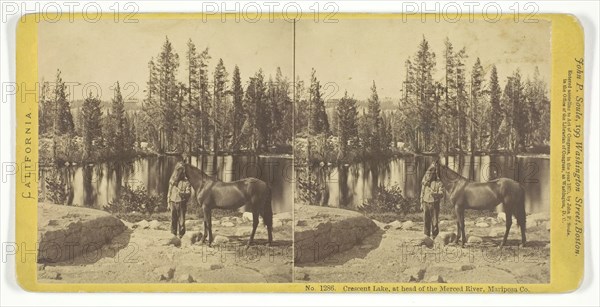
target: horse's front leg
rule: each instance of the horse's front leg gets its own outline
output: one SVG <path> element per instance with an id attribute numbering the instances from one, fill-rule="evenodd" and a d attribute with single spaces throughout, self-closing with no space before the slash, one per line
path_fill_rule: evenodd
<path id="1" fill-rule="evenodd" d="M 456 237 L 454 241 L 455 244 L 458 244 L 461 237 L 460 217 L 458 206 L 455 206 L 455 210 L 456 226 Z"/>
<path id="2" fill-rule="evenodd" d="M 457 220 L 457 237 L 455 242 L 458 244 L 460 238 L 462 237 L 462 246 L 464 247 L 467 238 L 466 237 L 465 230 L 464 209 L 460 205 L 456 205 L 455 207 L 455 211 Z"/>
<path id="3" fill-rule="evenodd" d="M 211 210 L 208 206 L 203 206 L 204 219 L 205 227 L 205 236 L 208 236 L 208 246 L 210 247 L 213 241 L 212 227 L 212 223 Z"/>
<path id="4" fill-rule="evenodd" d="M 203 232 L 201 240 L 201 243 L 204 244 L 206 240 L 207 234 L 207 226 L 206 219 L 204 216 L 203 221 Z"/>
<path id="5" fill-rule="evenodd" d="M 206 217 L 207 215 L 204 209 L 206 207 L 202 204 L 200 204 L 201 207 L 203 211 L 203 231 L 201 241 L 202 244 L 204 244 L 208 235 L 208 230 L 207 219 Z"/>
<path id="6" fill-rule="evenodd" d="M 463 209 L 461 210 L 460 211 L 461 231 L 462 235 L 462 245 L 464 248 L 465 242 L 466 244 L 467 239 L 465 231 L 465 210 Z"/>

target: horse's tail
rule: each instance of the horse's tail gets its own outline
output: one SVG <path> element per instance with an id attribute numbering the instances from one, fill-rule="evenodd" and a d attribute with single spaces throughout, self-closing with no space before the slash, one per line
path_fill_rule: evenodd
<path id="1" fill-rule="evenodd" d="M 272 227 L 273 225 L 273 218 L 272 201 L 271 188 L 267 186 L 266 194 L 263 206 L 263 220 L 264 224 L 268 227 Z"/>
<path id="2" fill-rule="evenodd" d="M 515 206 L 513 209 L 514 214 L 516 219 L 519 226 L 523 226 L 523 228 L 526 224 L 525 198 L 525 190 L 524 186 L 520 183 L 519 182 L 519 187 L 517 195 L 515 202 Z"/>

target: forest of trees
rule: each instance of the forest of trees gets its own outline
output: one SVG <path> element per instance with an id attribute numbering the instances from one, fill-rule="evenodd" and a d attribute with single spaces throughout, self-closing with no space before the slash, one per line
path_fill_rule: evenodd
<path id="1" fill-rule="evenodd" d="M 211 77 L 208 67 L 211 57 L 207 48 L 200 52 L 190 38 L 187 44 L 187 50 L 185 56 L 187 68 L 187 78 L 183 83 L 176 78 L 179 67 L 179 57 L 167 37 L 160 53 L 149 62 L 149 74 L 146 94 L 138 126 L 142 128 L 138 138 L 152 144 L 158 153 L 173 152 L 234 152 L 242 150 L 256 153 L 269 152 L 287 152 L 291 150 L 292 126 L 283 123 L 292 122 L 293 102 L 290 96 L 290 84 L 278 67 L 274 80 L 270 75 L 266 81 L 262 68 L 254 73 L 244 85 L 241 80 L 239 66 L 235 66 L 231 79 L 222 59 L 218 60 Z"/>
<path id="2" fill-rule="evenodd" d="M 39 124 L 41 161 L 44 163 L 70 161 L 95 161 L 130 156 L 134 153 L 136 137 L 136 129 L 132 117 L 126 114 L 123 98 L 118 81 L 116 84 L 113 97 L 104 115 L 101 101 L 90 93 L 84 100 L 80 108 L 76 109 L 74 117 L 65 83 L 62 79 L 60 70 L 58 70 L 55 83 L 43 82 L 40 93 Z"/>
<path id="3" fill-rule="evenodd" d="M 442 74 L 436 74 L 437 57 L 424 36 L 414 55 L 406 60 L 404 73 L 399 73 L 398 77 L 403 96 L 397 100 L 397 108 L 388 112 L 382 111 L 375 81 L 371 84 L 371 94 L 363 112 L 358 111 L 358 101 L 346 92 L 343 98 L 329 101 L 323 101 L 320 83 L 313 68 L 310 85 L 306 90 L 303 81 L 297 81 L 296 133 L 306 144 L 297 143 L 298 153 L 307 155 L 303 158 L 313 162 L 347 162 L 376 158 L 406 150 L 416 153 L 465 153 L 494 152 L 521 153 L 529 151 L 547 153 L 550 133 L 550 105 L 547 86 L 536 67 L 532 78 L 523 78 L 519 70 L 512 72 L 501 86 L 496 65 L 484 66 L 478 57 L 470 69 L 466 68 L 467 56 L 466 47 L 456 51 L 449 38 L 445 40 L 442 61 Z M 325 106 L 332 103 L 333 111 L 328 113 Z M 396 148 L 398 143 L 404 143 L 404 149 Z"/>
<path id="4" fill-rule="evenodd" d="M 405 72 L 398 72 L 398 87 L 402 89 L 402 96 L 396 98 L 397 108 L 383 111 L 375 80 L 370 85 L 371 95 L 359 108 L 359 101 L 346 92 L 342 98 L 325 100 L 322 86 L 313 68 L 308 84 L 298 78 L 294 87 L 278 67 L 274 77 L 268 76 L 260 69 L 243 82 L 237 64 L 230 75 L 223 60 L 217 59 L 213 69 L 208 69 L 212 58 L 207 47 L 200 51 L 190 38 L 182 60 L 167 37 L 159 53 L 148 62 L 148 76 L 143 102 L 135 110 L 126 110 L 119 82 L 112 88 L 113 96 L 110 102 L 101 101 L 90 93 L 79 108 L 73 108 L 59 69 L 54 83 L 43 82 L 40 94 L 40 135 L 51 144 L 41 144 L 42 157 L 50 161 L 93 161 L 125 158 L 139 153 L 143 142 L 147 153 L 228 153 L 244 151 L 254 153 L 290 153 L 293 133 L 298 137 L 296 155 L 314 162 L 349 162 L 377 158 L 403 152 L 426 153 L 471 153 L 500 151 L 514 153 L 547 151 L 550 128 L 550 105 L 547 86 L 536 68 L 531 77 L 523 77 L 519 70 L 511 72 L 505 80 L 500 80 L 496 65 L 485 65 L 476 57 L 471 68 L 467 67 L 468 50 L 455 48 L 449 39 L 445 39 L 442 57 L 437 57 L 424 36 L 414 55 L 405 60 Z"/>
<path id="5" fill-rule="evenodd" d="M 456 51 L 448 38 L 444 43 L 442 71 L 444 80 L 436 81 L 433 76 L 436 68 L 436 55 L 430 48 L 427 40 L 423 38 L 414 57 L 407 59 L 404 86 L 399 109 L 394 118 L 393 128 L 395 139 L 406 141 L 415 152 L 486 152 L 500 150 L 516 153 L 524 152 L 531 146 L 543 146 L 548 144 L 550 129 L 550 104 L 546 83 L 541 79 L 537 67 L 533 73 L 533 79 L 524 79 L 519 70 L 512 72 L 502 87 L 498 78 L 498 69 L 492 64 L 486 72 L 479 58 L 476 58 L 469 72 L 466 67 L 467 52 L 464 47 Z"/>
<path id="6" fill-rule="evenodd" d="M 177 79 L 180 66 L 180 57 L 167 37 L 158 55 L 148 62 L 148 79 L 142 106 L 132 111 L 127 112 L 118 81 L 113 89 L 114 95 L 108 107 L 90 93 L 84 100 L 81 107 L 77 109 L 72 108 L 65 84 L 58 70 L 55 83 L 44 82 L 40 91 L 39 132 L 43 139 L 50 140 L 49 144 L 41 144 L 42 159 L 46 162 L 79 161 L 95 161 L 126 158 L 140 153 L 140 144 L 146 143 L 146 153 L 184 153 L 193 154 L 206 152 L 225 153 L 244 151 L 255 153 L 275 152 L 280 153 L 290 153 L 293 133 L 293 102 L 290 96 L 291 84 L 278 67 L 274 77 L 266 78 L 261 68 L 243 85 L 238 65 L 234 67 L 231 79 L 222 59 L 218 59 L 212 74 L 209 70 L 210 57 L 208 47 L 200 52 L 190 38 L 185 54 L 186 78 L 182 81 Z"/>

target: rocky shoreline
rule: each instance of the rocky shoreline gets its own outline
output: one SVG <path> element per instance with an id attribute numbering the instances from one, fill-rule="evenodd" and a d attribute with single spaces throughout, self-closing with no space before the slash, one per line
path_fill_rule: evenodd
<path id="1" fill-rule="evenodd" d="M 334 208 L 311 206 L 296 206 L 293 216 L 291 212 L 274 215 L 274 245 L 267 247 L 267 230 L 261 222 L 257 232 L 254 246 L 246 250 L 246 243 L 252 228 L 251 214 L 245 213 L 241 216 L 226 216 L 213 219 L 214 242 L 211 248 L 201 242 L 202 220 L 191 218 L 186 223 L 188 231 L 181 240 L 170 235 L 170 221 L 144 220 L 134 223 L 123 221 L 103 211 L 85 208 L 40 204 L 39 233 L 40 247 L 45 250 L 38 259 L 38 278 L 40 282 L 93 282 L 97 283 L 162 282 L 172 283 L 265 282 L 370 282 L 501 283 L 546 283 L 550 281 L 550 220 L 547 214 L 540 213 L 527 216 L 528 246 L 519 247 L 519 227 L 511 228 L 508 246 L 502 249 L 498 248 L 504 233 L 504 215 L 472 218 L 466 217 L 467 244 L 464 248 L 454 243 L 456 226 L 453 220 L 440 220 L 440 234 L 434 239 L 423 236 L 421 221 L 397 220 L 387 224 L 372 220 L 357 212 Z M 49 249 L 71 247 L 70 253 L 50 258 Z"/>
<path id="2" fill-rule="evenodd" d="M 423 235 L 423 222 L 405 221 L 398 220 L 387 224 L 374 221 L 379 229 L 363 238 L 361 242 L 350 248 L 315 262 L 297 263 L 295 269 L 295 280 L 300 282 L 390 282 L 473 283 L 550 283 L 550 222 L 548 214 L 540 213 L 527 216 L 528 245 L 519 248 L 520 231 L 514 222 L 509 235 L 508 247 L 498 248 L 505 230 L 503 215 L 473 218 L 466 218 L 466 227 L 468 242 L 464 248 L 454 243 L 456 228 L 454 220 L 440 220 L 440 233 L 434 240 Z"/>
<path id="3" fill-rule="evenodd" d="M 202 227 L 202 221 L 191 217 L 186 224 L 188 231 L 181 240 L 174 238 L 170 231 L 170 221 L 144 220 L 134 223 L 120 221 L 124 230 L 105 242 L 101 247 L 70 258 L 51 262 L 40 259 L 38 266 L 38 278 L 39 282 L 62 283 L 155 283 L 159 282 L 176 283 L 189 283 L 193 282 L 206 283 L 292 282 L 292 212 L 274 215 L 274 241 L 271 247 L 266 246 L 267 232 L 261 221 L 255 239 L 256 244 L 246 250 L 247 239 L 252 227 L 248 214 L 238 217 L 223 217 L 219 219 L 213 219 L 213 230 L 215 240 L 211 248 L 198 241 Z M 64 218 L 50 224 L 58 223 L 64 227 L 69 228 L 71 224 L 82 223 L 71 214 L 69 219 Z M 59 211 L 67 209 L 71 212 L 79 208 L 56 205 L 49 205 L 49 209 L 41 212 L 46 216 L 50 215 L 49 211 Z M 55 220 L 44 217 L 39 220 L 40 225 Z M 106 215 L 107 213 L 100 211 L 96 215 Z M 86 210 L 99 211 L 91 209 L 80 208 Z"/>

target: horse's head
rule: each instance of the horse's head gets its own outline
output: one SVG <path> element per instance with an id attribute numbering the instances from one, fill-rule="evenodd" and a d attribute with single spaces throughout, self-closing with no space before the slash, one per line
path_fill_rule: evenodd
<path id="1" fill-rule="evenodd" d="M 185 178 L 185 166 L 183 161 L 181 161 L 176 164 L 173 172 L 170 178 L 169 183 L 171 185 L 176 185 L 182 180 Z"/>
<path id="2" fill-rule="evenodd" d="M 430 181 L 435 178 L 438 179 L 440 178 L 440 170 L 441 166 L 440 161 L 439 159 L 436 159 L 429 167 L 426 172 L 426 175 L 429 181 Z"/>

